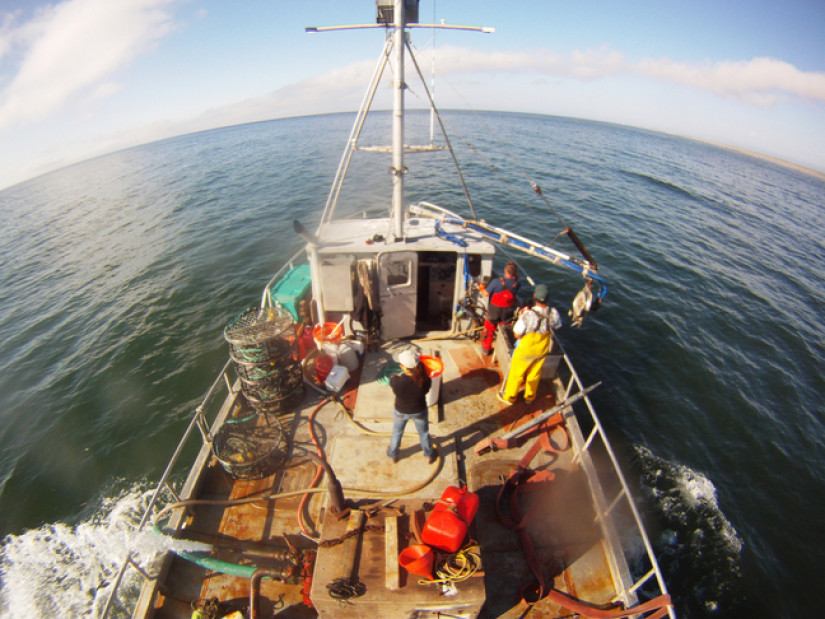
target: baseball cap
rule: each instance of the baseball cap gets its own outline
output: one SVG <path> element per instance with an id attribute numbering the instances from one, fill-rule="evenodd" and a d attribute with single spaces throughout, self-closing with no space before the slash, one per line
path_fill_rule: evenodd
<path id="1" fill-rule="evenodd" d="M 410 349 L 406 349 L 400 353 L 398 357 L 398 361 L 402 366 L 406 368 L 411 369 L 415 368 L 418 364 L 419 356 L 416 352 Z"/>

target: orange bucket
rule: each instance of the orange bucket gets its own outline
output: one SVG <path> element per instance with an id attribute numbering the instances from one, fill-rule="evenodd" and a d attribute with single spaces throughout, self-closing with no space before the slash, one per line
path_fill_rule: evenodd
<path id="1" fill-rule="evenodd" d="M 434 559 L 432 550 L 429 546 L 422 544 L 416 544 L 403 549 L 399 556 L 399 564 L 410 573 L 432 580 L 432 568 Z"/>
<path id="2" fill-rule="evenodd" d="M 419 358 L 420 362 L 424 365 L 430 378 L 434 378 L 441 375 L 444 368 L 444 364 L 442 359 L 438 357 L 425 355 L 420 355 Z"/>
<path id="3" fill-rule="evenodd" d="M 322 325 L 316 325 L 313 330 L 313 336 L 319 347 L 326 342 L 338 345 L 343 334 L 343 326 L 336 323 L 325 323 Z"/>

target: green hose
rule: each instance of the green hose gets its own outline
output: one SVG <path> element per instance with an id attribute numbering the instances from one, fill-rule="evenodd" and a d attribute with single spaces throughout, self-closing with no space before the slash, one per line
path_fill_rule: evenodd
<path id="1" fill-rule="evenodd" d="M 182 558 L 206 569 L 237 577 L 247 578 L 251 577 L 259 567 L 252 565 L 240 565 L 220 560 L 200 552 L 174 551 L 176 555 Z M 165 535 L 156 522 L 153 526 L 153 532 L 159 535 Z"/>
<path id="2" fill-rule="evenodd" d="M 246 578 L 250 579 L 255 572 L 259 567 L 252 565 L 240 565 L 220 560 L 210 556 L 199 553 L 183 552 L 176 553 L 180 557 L 207 569 L 232 576 Z"/>

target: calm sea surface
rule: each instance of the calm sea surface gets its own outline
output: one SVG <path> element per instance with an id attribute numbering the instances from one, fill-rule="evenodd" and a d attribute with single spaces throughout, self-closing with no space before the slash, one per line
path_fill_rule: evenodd
<path id="1" fill-rule="evenodd" d="M 701 143 L 631 128 L 543 116 L 447 113 L 479 217 L 549 242 L 561 226 L 546 205 L 532 196 L 525 170 L 596 258 L 610 287 L 604 307 L 576 331 L 566 325 L 559 334 L 585 382 L 604 381 L 592 397 L 636 490 L 680 617 L 821 617 L 825 448 L 825 292 L 825 180 L 768 162 Z M 0 537 L 0 617 L 96 616 L 114 569 L 135 541 L 129 533 L 152 484 L 158 479 L 191 413 L 228 355 L 221 329 L 239 311 L 259 303 L 260 291 L 273 272 L 301 245 L 290 227 L 293 217 L 315 225 L 349 130 L 351 116 L 336 115 L 258 123 L 180 137 L 91 160 L 0 191 Z M 408 199 L 424 199 L 468 213 L 448 157 L 409 157 Z M 361 154 L 339 210 L 386 205 L 389 192 L 388 161 L 379 155 Z M 556 279 L 539 265 L 526 260 L 534 277 L 552 282 L 552 303 L 567 307 L 581 281 Z M 493 149 L 487 128 L 509 147 L 519 166 Z M 498 173 L 461 147 L 467 143 L 485 155 Z M 386 128 L 390 116 L 379 116 L 375 131 Z M 497 182 L 505 176 L 516 194 Z"/>

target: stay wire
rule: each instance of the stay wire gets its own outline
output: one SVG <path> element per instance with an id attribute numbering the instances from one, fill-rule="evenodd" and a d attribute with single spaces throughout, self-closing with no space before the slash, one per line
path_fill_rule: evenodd
<path id="1" fill-rule="evenodd" d="M 567 228 L 565 221 L 548 200 L 539 186 L 508 148 L 498 134 L 492 127 L 466 99 L 458 89 L 445 77 L 439 74 L 439 77 L 445 81 L 473 114 L 486 128 L 500 148 L 521 172 L 529 183 L 532 189 L 541 199 L 561 224 L 563 229 Z M 482 159 L 510 189 L 514 195 L 518 195 L 508 182 L 500 175 L 497 168 L 462 136 L 453 130 L 454 135 L 458 136 L 470 150 Z M 525 205 L 535 213 L 532 207 L 524 200 Z M 560 237 L 563 232 L 553 239 Z"/>

